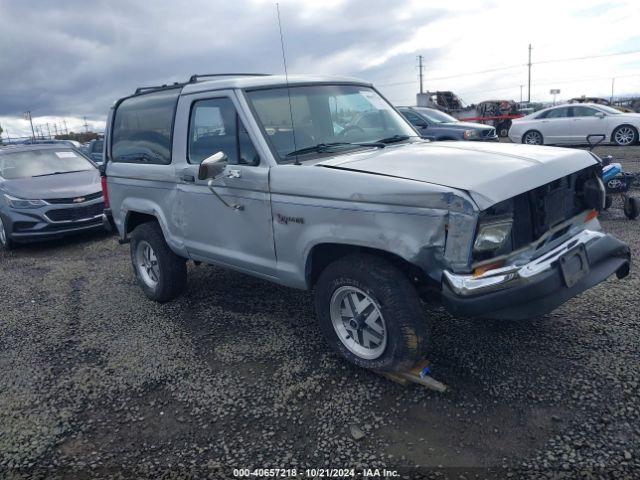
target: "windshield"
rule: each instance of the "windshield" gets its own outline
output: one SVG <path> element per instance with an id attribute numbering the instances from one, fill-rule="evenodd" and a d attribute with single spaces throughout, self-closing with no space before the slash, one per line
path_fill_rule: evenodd
<path id="1" fill-rule="evenodd" d="M 621 111 L 618 110 L 609 106 L 603 105 L 597 105 L 597 107 L 596 108 L 604 112 L 611 114 L 621 114 Z"/>
<path id="2" fill-rule="evenodd" d="M 67 173 L 75 171 L 83 171 L 96 169 L 93 164 L 76 152 L 69 149 L 45 149 L 6 153 L 0 154 L 0 176 L 7 180 L 14 179 L 50 175 L 61 173 Z"/>
<path id="3" fill-rule="evenodd" d="M 416 108 L 414 109 L 429 121 L 436 124 L 445 123 L 454 123 L 459 121 L 457 119 L 443 112 L 434 109 L 424 108 Z"/>
<path id="4" fill-rule="evenodd" d="M 290 105 L 287 88 L 263 89 L 246 92 L 257 114 L 258 119 L 280 161 L 292 161 L 294 156 L 302 156 L 301 160 L 320 155 L 329 151 L 334 154 L 338 151 L 356 148 L 368 148 L 357 143 L 377 142 L 391 138 L 404 139 L 417 136 L 412 127 L 374 90 L 363 86 L 341 85 L 315 85 L 307 86 L 290 87 Z M 328 148 L 318 149 L 309 148 L 320 145 Z"/>

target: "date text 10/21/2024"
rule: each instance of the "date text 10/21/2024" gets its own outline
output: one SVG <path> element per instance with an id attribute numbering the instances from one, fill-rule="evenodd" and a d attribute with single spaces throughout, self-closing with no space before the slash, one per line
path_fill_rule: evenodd
<path id="1" fill-rule="evenodd" d="M 261 468 L 255 469 L 233 469 L 233 477 L 252 477 L 256 478 L 281 477 L 287 478 L 300 476 L 303 478 L 389 478 L 399 477 L 399 473 L 395 470 L 371 468 L 367 468 L 359 470 L 354 469 L 311 468 L 298 471 L 297 469 Z"/>

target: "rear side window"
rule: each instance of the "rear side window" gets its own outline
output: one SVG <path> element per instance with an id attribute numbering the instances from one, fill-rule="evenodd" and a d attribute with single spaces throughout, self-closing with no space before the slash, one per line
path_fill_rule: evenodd
<path id="1" fill-rule="evenodd" d="M 180 89 L 172 89 L 159 92 L 151 93 L 129 98 L 123 101 L 117 108 L 113 123 L 111 151 L 112 161 L 116 162 L 162 164 L 171 164 L 171 148 L 174 117 Z"/>

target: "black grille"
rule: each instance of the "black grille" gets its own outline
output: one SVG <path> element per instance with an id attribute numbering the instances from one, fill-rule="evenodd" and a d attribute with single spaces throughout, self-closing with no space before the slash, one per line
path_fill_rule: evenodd
<path id="1" fill-rule="evenodd" d="M 100 202 L 92 205 L 61 209 L 51 210 L 46 212 L 46 216 L 52 221 L 77 221 L 91 218 L 102 214 L 104 210 L 104 203 Z"/>
<path id="2" fill-rule="evenodd" d="M 45 201 L 51 204 L 73 204 L 82 203 L 96 199 L 102 197 L 102 192 L 98 192 L 90 194 L 84 195 L 80 195 L 76 197 L 62 198 L 49 199 L 45 199 Z M 83 198 L 85 200 L 78 201 Z"/>
<path id="3" fill-rule="evenodd" d="M 494 137 L 496 134 L 495 129 L 491 128 L 493 129 L 483 129 L 481 132 L 481 137 L 483 138 Z"/>

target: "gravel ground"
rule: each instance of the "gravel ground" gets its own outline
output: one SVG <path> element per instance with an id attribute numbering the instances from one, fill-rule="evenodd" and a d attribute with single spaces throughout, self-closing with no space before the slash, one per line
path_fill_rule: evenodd
<path id="1" fill-rule="evenodd" d="M 214 267 L 190 266 L 188 292 L 174 303 L 159 305 L 147 300 L 133 281 L 127 247 L 118 245 L 114 237 L 97 234 L 43 244 L 28 245 L 0 255 L 0 475 L 9 478 L 233 478 L 232 468 L 285 467 L 402 468 L 402 477 L 465 478 L 638 478 L 640 470 L 639 270 L 623 281 L 611 280 L 570 301 L 551 315 L 525 322 L 471 321 L 452 317 L 433 306 L 432 374 L 451 388 L 444 395 L 413 386 L 406 389 L 373 373 L 348 365 L 325 347 L 315 323 L 310 295 Z M 640 254 L 640 221 L 627 221 L 615 207 L 602 215 L 604 228 L 630 244 L 636 259 Z M 597 153 L 625 157 L 625 167 L 638 167 L 640 148 L 599 148 Z M 356 441 L 350 430 L 364 435 Z"/>

